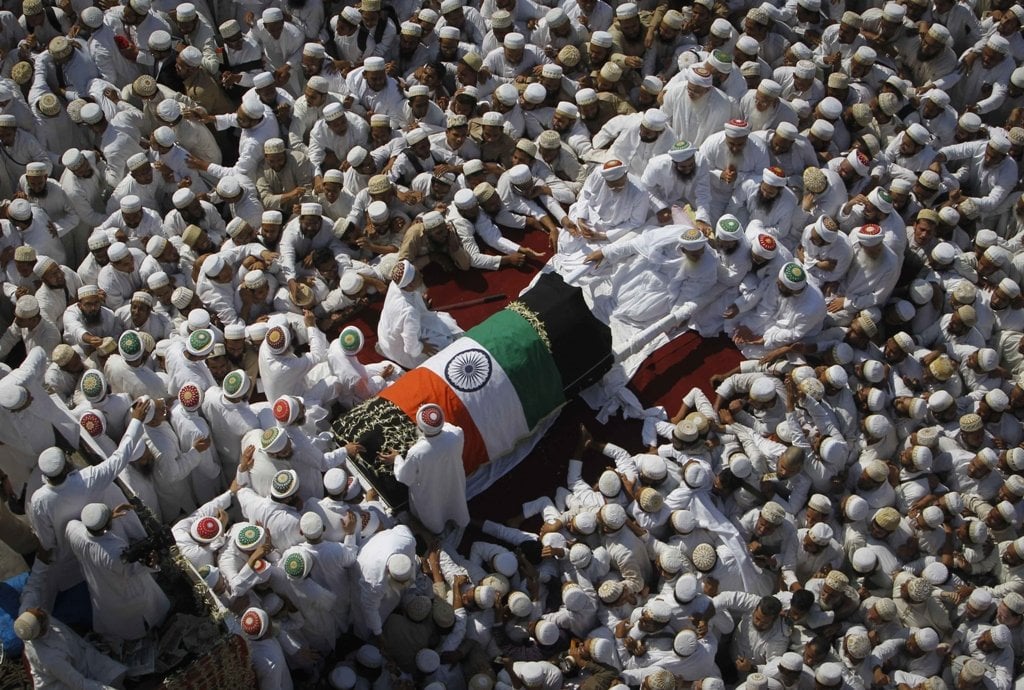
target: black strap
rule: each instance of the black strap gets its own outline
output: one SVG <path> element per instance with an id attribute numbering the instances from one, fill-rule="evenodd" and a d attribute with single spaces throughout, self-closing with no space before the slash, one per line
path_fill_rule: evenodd
<path id="1" fill-rule="evenodd" d="M 63 35 L 65 32 L 55 14 L 53 7 L 45 6 L 44 8 L 44 12 L 50 25 L 59 35 Z"/>
<path id="2" fill-rule="evenodd" d="M 60 89 L 67 89 L 67 81 L 66 76 L 64 73 L 63 66 L 54 62 L 53 64 L 57 81 Z"/>
<path id="3" fill-rule="evenodd" d="M 374 28 L 374 40 L 376 44 L 380 43 L 387 28 L 389 17 L 386 15 L 379 18 L 378 22 Z M 357 32 L 357 45 L 361 51 L 365 51 L 369 34 L 369 30 L 366 28 L 364 23 L 360 22 Z M 394 9 L 389 7 L 393 15 Z"/>
<path id="4" fill-rule="evenodd" d="M 412 152 L 411 148 L 406 148 L 404 151 L 406 157 L 415 170 L 417 175 L 424 172 L 424 168 L 417 156 Z"/>

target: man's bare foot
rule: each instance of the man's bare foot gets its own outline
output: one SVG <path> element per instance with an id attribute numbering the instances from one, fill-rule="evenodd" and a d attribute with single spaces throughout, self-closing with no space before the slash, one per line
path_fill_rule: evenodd
<path id="1" fill-rule="evenodd" d="M 505 521 L 505 525 L 511 528 L 515 529 L 519 529 L 525 520 L 524 516 L 520 514 L 511 517 Z"/>

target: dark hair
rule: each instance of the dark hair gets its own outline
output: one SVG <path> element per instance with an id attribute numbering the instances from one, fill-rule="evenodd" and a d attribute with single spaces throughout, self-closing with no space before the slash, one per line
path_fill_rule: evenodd
<path id="1" fill-rule="evenodd" d="M 320 266 L 334 261 L 334 256 L 330 249 L 326 247 L 322 247 L 314 250 L 312 258 L 314 266 Z"/>
<path id="2" fill-rule="evenodd" d="M 765 615 L 774 617 L 779 615 L 782 610 L 782 603 L 775 597 L 770 595 L 761 598 L 757 606 L 760 611 Z"/>
<path id="3" fill-rule="evenodd" d="M 533 565 L 538 565 L 541 561 L 542 543 L 538 540 L 531 539 L 518 545 L 517 549 L 524 558 Z"/>
<path id="4" fill-rule="evenodd" d="M 815 601 L 815 596 L 811 591 L 805 589 L 796 591 L 792 594 L 791 603 L 791 608 L 801 611 L 807 611 L 812 607 Z"/>

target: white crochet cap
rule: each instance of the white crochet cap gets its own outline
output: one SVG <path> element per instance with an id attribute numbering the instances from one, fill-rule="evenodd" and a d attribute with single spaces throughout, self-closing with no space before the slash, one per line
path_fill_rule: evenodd
<path id="1" fill-rule="evenodd" d="M 979 612 L 983 612 L 987 610 L 993 605 L 994 601 L 992 594 L 988 589 L 979 587 L 974 589 L 971 593 L 968 599 L 968 604 L 975 610 Z"/>
<path id="2" fill-rule="evenodd" d="M 921 603 L 927 600 L 931 596 L 934 585 L 923 577 L 913 577 L 907 583 L 907 594 L 912 602 Z"/>
<path id="3" fill-rule="evenodd" d="M 769 501 L 760 509 L 760 516 L 767 522 L 772 525 L 780 525 L 785 519 L 786 514 L 784 509 L 781 505 L 774 501 Z"/>
<path id="4" fill-rule="evenodd" d="M 413 563 L 409 556 L 400 553 L 391 555 L 387 560 L 386 567 L 388 572 L 392 578 L 399 582 L 407 582 L 413 577 Z"/>
<path id="5" fill-rule="evenodd" d="M 622 595 L 625 587 L 621 581 L 611 580 L 606 580 L 598 587 L 598 596 L 604 604 L 608 604 L 612 603 L 619 599 Z"/>
<path id="6" fill-rule="evenodd" d="M 844 508 L 845 514 L 848 520 L 858 522 L 864 520 L 867 516 L 870 509 L 869 504 L 862 498 L 856 495 L 852 495 L 847 498 Z"/>
<path id="7" fill-rule="evenodd" d="M 825 375 L 826 381 L 831 385 L 837 388 L 845 388 L 848 383 L 848 376 L 845 370 L 842 366 L 836 364 L 826 368 Z"/>
<path id="8" fill-rule="evenodd" d="M 539 645 L 546 646 L 551 646 L 557 643 L 559 638 L 559 630 L 557 625 L 547 620 L 541 619 L 535 624 L 533 635 Z"/>
<path id="9" fill-rule="evenodd" d="M 772 400 L 776 395 L 776 388 L 773 380 L 770 377 L 764 376 L 755 380 L 751 386 L 749 394 L 751 399 L 758 402 L 766 402 Z"/>
<path id="10" fill-rule="evenodd" d="M 563 602 L 567 610 L 574 613 L 578 613 L 584 610 L 587 606 L 589 602 L 589 598 L 582 588 L 574 583 L 570 583 L 564 586 L 562 593 Z"/>
<path id="11" fill-rule="evenodd" d="M 528 616 L 533 609 L 532 602 L 526 594 L 518 591 L 514 591 L 509 594 L 507 602 L 510 612 L 515 616 L 521 618 Z"/>
<path id="12" fill-rule="evenodd" d="M 767 690 L 769 686 L 769 679 L 765 674 L 758 672 L 749 674 L 744 685 L 745 690 Z"/>
<path id="13" fill-rule="evenodd" d="M 1012 642 L 1012 635 L 1010 629 L 1004 624 L 998 624 L 988 630 L 993 644 L 1000 649 L 1006 649 Z"/>
<path id="14" fill-rule="evenodd" d="M 946 582 L 949 576 L 949 570 L 945 565 L 936 561 L 927 565 L 922 571 L 922 577 L 934 586 L 938 586 Z"/>
<path id="15" fill-rule="evenodd" d="M 826 496 L 820 493 L 816 493 L 811 495 L 808 501 L 808 507 L 822 514 L 830 514 L 832 509 L 832 501 Z"/>
<path id="16" fill-rule="evenodd" d="M 1005 606 L 1018 615 L 1024 614 L 1024 596 L 1016 592 L 1009 592 L 1002 598 L 1002 602 Z"/>
<path id="17" fill-rule="evenodd" d="M 647 479 L 656 481 L 664 479 L 667 475 L 667 466 L 665 461 L 661 456 L 649 453 L 640 455 L 637 464 L 637 468 L 640 475 Z"/>
<path id="18" fill-rule="evenodd" d="M 933 651 L 938 647 L 939 641 L 939 637 L 936 631 L 930 627 L 911 629 L 911 634 L 914 638 L 919 648 L 926 653 Z"/>
<path id="19" fill-rule="evenodd" d="M 569 555 L 570 563 L 577 568 L 585 568 L 592 560 L 592 552 L 589 546 L 581 542 L 578 542 L 570 548 Z"/>
<path id="20" fill-rule="evenodd" d="M 492 559 L 492 564 L 497 572 L 506 577 L 511 577 L 518 571 L 518 561 L 516 557 L 512 552 L 506 551 L 502 551 Z"/>
<path id="21" fill-rule="evenodd" d="M 599 477 L 598 484 L 598 488 L 602 495 L 609 498 L 613 498 L 619 495 L 622 488 L 621 478 L 614 470 L 605 470 Z"/>
<path id="22" fill-rule="evenodd" d="M 311 512 L 305 512 L 300 519 L 300 532 L 305 536 L 309 538 L 316 539 L 320 537 L 324 531 L 324 525 L 322 519 L 317 513 Z"/>
<path id="23" fill-rule="evenodd" d="M 662 550 L 658 555 L 657 561 L 663 571 L 671 575 L 678 573 L 682 569 L 684 564 L 682 555 L 678 549 L 671 548 Z"/>
<path id="24" fill-rule="evenodd" d="M 545 678 L 544 667 L 540 662 L 521 662 L 516 671 L 524 684 L 528 687 L 540 687 Z"/>
<path id="25" fill-rule="evenodd" d="M 863 659 L 870 654 L 872 647 L 870 640 L 866 632 L 863 628 L 849 630 L 845 637 L 845 644 L 850 656 L 856 659 Z"/>
<path id="26" fill-rule="evenodd" d="M 934 529 L 943 523 L 944 519 L 944 514 L 941 508 L 933 505 L 927 507 L 921 511 L 921 518 L 928 527 Z"/>
<path id="27" fill-rule="evenodd" d="M 931 449 L 922 445 L 912 446 L 911 453 L 911 458 L 915 469 L 922 472 L 927 472 L 931 470 L 933 459 L 933 455 Z"/>
<path id="28" fill-rule="evenodd" d="M 753 469 L 752 462 L 746 454 L 742 453 L 732 453 L 729 458 L 729 470 L 737 479 L 744 479 L 752 473 Z"/>
<path id="29" fill-rule="evenodd" d="M 885 375 L 885 368 L 883 363 L 877 360 L 866 360 L 862 365 L 862 375 L 869 383 L 877 383 L 881 382 Z"/>
<path id="30" fill-rule="evenodd" d="M 797 672 L 802 670 L 804 666 L 802 656 L 794 652 L 786 652 L 780 657 L 779 666 L 787 670 Z"/>
<path id="31" fill-rule="evenodd" d="M 852 554 L 851 563 L 855 571 L 859 573 L 864 574 L 872 572 L 877 565 L 877 556 L 871 548 L 867 547 L 860 547 Z"/>
<path id="32" fill-rule="evenodd" d="M 350 690 L 355 687 L 358 678 L 354 670 L 349 666 L 338 664 L 331 672 L 328 679 L 332 690 Z"/>
<path id="33" fill-rule="evenodd" d="M 683 479 L 688 486 L 695 489 L 699 489 L 707 485 L 709 476 L 705 467 L 695 461 L 687 464 L 683 473 Z"/>
<path id="34" fill-rule="evenodd" d="M 696 546 L 691 553 L 691 561 L 695 568 L 703 572 L 710 571 L 716 564 L 718 557 L 714 547 L 711 544 L 703 543 Z"/>
<path id="35" fill-rule="evenodd" d="M 618 504 L 608 504 L 602 506 L 599 512 L 599 516 L 603 524 L 608 528 L 612 530 L 616 530 L 622 528 L 626 521 L 626 514 L 624 508 Z"/>
<path id="36" fill-rule="evenodd" d="M 698 583 L 695 576 L 689 573 L 680 576 L 676 581 L 674 588 L 674 597 L 681 603 L 688 603 L 697 597 L 698 591 Z"/>
<path id="37" fill-rule="evenodd" d="M 888 434 L 892 427 L 892 423 L 885 417 L 878 414 L 871 414 L 865 420 L 865 428 L 868 434 L 875 438 L 881 438 Z"/>
<path id="38" fill-rule="evenodd" d="M 581 534 L 586 535 L 592 534 L 596 529 L 596 514 L 592 511 L 585 511 L 578 514 L 573 518 L 572 523 L 574 529 Z"/>
<path id="39" fill-rule="evenodd" d="M 842 681 L 842 667 L 837 663 L 831 662 L 827 662 L 819 666 L 815 674 L 815 681 L 820 684 L 826 686 L 832 686 L 839 685 Z"/>
<path id="40" fill-rule="evenodd" d="M 673 648 L 676 654 L 682 657 L 688 657 L 696 651 L 698 644 L 698 639 L 696 633 L 692 630 L 687 629 L 679 632 L 675 637 L 673 643 Z"/>
<path id="41" fill-rule="evenodd" d="M 829 544 L 833 537 L 833 529 L 823 521 L 815 524 L 808 530 L 808 534 L 812 542 L 820 546 L 825 546 Z"/>
<path id="42" fill-rule="evenodd" d="M 673 527 L 679 534 L 687 534 L 693 531 L 697 523 L 694 515 L 691 510 L 681 509 L 673 511 L 670 518 Z"/>

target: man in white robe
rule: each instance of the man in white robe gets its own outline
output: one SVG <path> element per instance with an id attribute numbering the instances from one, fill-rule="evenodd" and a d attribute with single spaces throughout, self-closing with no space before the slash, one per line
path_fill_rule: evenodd
<path id="1" fill-rule="evenodd" d="M 110 308 L 115 310 L 130 301 L 133 294 L 145 287 L 139 271 L 138 263 L 131 250 L 125 243 L 115 242 L 108 249 L 109 263 L 101 269 L 98 278 L 98 285 L 106 297 L 106 305 Z"/>
<path id="2" fill-rule="evenodd" d="M 18 198 L 13 200 L 7 208 L 7 213 L 11 223 L 17 231 L 14 236 L 17 243 L 28 245 L 34 248 L 39 255 L 48 256 L 63 265 L 67 263 L 67 255 L 57 227 L 52 222 L 44 210 L 31 204 L 26 199 Z"/>
<path id="3" fill-rule="evenodd" d="M 817 221 L 805 227 L 795 254 L 807 271 L 809 282 L 826 293 L 831 293 L 835 286 L 846 274 L 852 259 L 852 250 L 847 235 L 839 232 L 838 224 L 830 216 L 822 215 Z"/>
<path id="4" fill-rule="evenodd" d="M 129 543 L 111 530 L 111 520 L 124 514 L 130 509 L 121 506 L 116 514 L 104 503 L 90 503 L 81 510 L 81 520 L 71 520 L 64 529 L 69 548 L 79 560 L 89 588 L 93 619 L 93 628 L 96 633 L 113 641 L 137 640 L 147 635 L 149 630 L 161 624 L 170 608 L 170 602 L 151 574 L 157 569 L 159 556 L 155 551 L 147 556 L 145 564 L 139 562 L 127 563 L 120 556 Z"/>
<path id="5" fill-rule="evenodd" d="M 94 151 L 82 151 L 74 147 L 64 152 L 61 159 L 64 170 L 59 179 L 59 183 L 83 225 L 88 228 L 98 227 L 104 223 L 108 216 L 106 212 L 106 198 L 110 190 L 106 183 L 103 171 L 105 164 Z"/>
<path id="6" fill-rule="evenodd" d="M 829 298 L 828 309 L 830 322 L 841 325 L 847 325 L 863 310 L 875 307 L 881 308 L 892 293 L 900 274 L 900 260 L 895 253 L 885 245 L 883 232 L 878 225 L 869 224 L 860 227 L 851 238 L 853 252 L 850 267 Z"/>
<path id="7" fill-rule="evenodd" d="M 684 208 L 688 205 L 694 214 L 698 228 L 710 227 L 708 211 L 709 189 L 707 182 L 707 167 L 703 157 L 698 154 L 697 147 L 685 141 L 677 141 L 667 153 L 657 156 L 649 161 L 641 179 L 641 185 L 650 197 L 650 210 L 660 224 L 684 224 L 686 220 Z"/>
<path id="8" fill-rule="evenodd" d="M 382 635 L 383 621 L 399 606 L 402 593 L 414 576 L 414 570 L 418 561 L 415 551 L 416 543 L 412 532 L 403 524 L 373 535 L 362 547 L 358 556 L 354 574 L 358 583 L 359 606 L 353 607 L 355 633 L 363 638 Z"/>
<path id="9" fill-rule="evenodd" d="M 76 444 L 78 439 L 78 425 L 67 409 L 55 403 L 43 385 L 48 356 L 41 346 L 31 349 L 22 364 L 0 380 L 0 439 L 14 450 L 25 456 L 33 458 L 55 443 L 55 434 L 59 433 L 68 443 Z"/>
<path id="10" fill-rule="evenodd" d="M 724 124 L 735 114 L 735 104 L 726 94 L 714 87 L 711 71 L 701 65 L 687 69 L 684 78 L 677 77 L 665 88 L 662 109 L 669 115 L 671 128 L 677 136 L 695 142 L 702 142 L 713 134 L 722 131 Z"/>
<path id="11" fill-rule="evenodd" d="M 48 570 L 54 577 L 47 584 L 52 595 L 80 581 L 81 572 L 66 541 L 65 528 L 70 521 L 78 518 L 85 505 L 103 500 L 116 478 L 136 455 L 142 441 L 142 416 L 147 408 L 147 404 L 137 403 L 132 410 L 132 421 L 116 450 L 102 463 L 77 469 L 67 460 L 64 452 L 55 447 L 48 448 L 39 455 L 38 467 L 46 482 L 31 495 L 28 513 L 29 522 L 46 552 L 49 565 Z M 48 606 L 50 602 L 39 602 Z"/>
<path id="12" fill-rule="evenodd" d="M 631 261 L 617 268 L 612 278 L 612 298 L 614 303 L 610 314 L 616 318 L 642 327 L 650 325 L 672 312 L 679 322 L 687 320 L 704 304 L 707 296 L 711 295 L 717 276 L 718 255 L 707 246 L 707 238 L 694 227 L 667 226 L 648 231 L 637 237 L 621 240 L 590 254 L 585 261 L 589 263 L 599 263 L 605 260 L 614 265 L 627 259 Z"/>
<path id="13" fill-rule="evenodd" d="M 758 221 L 764 231 L 774 237 L 787 248 L 792 249 L 799 240 L 799 235 L 795 236 L 790 232 L 798 203 L 795 195 L 787 186 L 787 179 L 782 168 L 768 167 L 763 170 L 760 179 L 753 178 L 741 181 L 730 203 L 730 210 L 742 224 L 748 225 L 753 221 Z"/>
<path id="14" fill-rule="evenodd" d="M 575 230 L 565 229 L 559 231 L 557 243 L 556 267 L 562 271 L 578 269 L 588 254 L 598 248 L 598 243 L 617 240 L 627 236 L 642 228 L 649 213 L 649 198 L 639 180 L 628 173 L 627 167 L 620 161 L 612 159 L 589 175 L 577 200 L 569 209 L 569 216 Z"/>
<path id="15" fill-rule="evenodd" d="M 756 90 L 750 90 L 740 99 L 739 106 L 741 117 L 750 123 L 753 131 L 761 131 L 775 128 L 783 122 L 788 122 L 793 125 L 798 125 L 797 115 L 790 104 L 780 98 L 782 94 L 782 86 L 777 82 L 771 79 L 765 79 L 758 84 Z"/>
<path id="16" fill-rule="evenodd" d="M 340 400 L 342 404 L 351 407 L 372 397 L 396 380 L 402 369 L 393 363 L 386 361 L 367 364 L 360 362 L 357 356 L 364 344 L 363 333 L 355 326 L 347 326 L 328 347 L 328 361 L 332 373 L 337 379 L 342 392 Z"/>
<path id="17" fill-rule="evenodd" d="M 127 671 L 126 667 L 101 653 L 62 622 L 50 617 L 43 609 L 34 607 L 25 611 L 14 622 L 14 632 L 24 643 L 24 654 L 29 666 L 33 687 L 40 688 L 104 688 L 120 685 Z"/>
<path id="18" fill-rule="evenodd" d="M 642 175 L 648 162 L 654 157 L 667 152 L 677 139 L 676 133 L 668 124 L 668 118 L 664 112 L 653 107 L 642 114 L 619 116 L 609 121 L 594 137 L 594 148 L 608 147 L 607 159 L 623 161 L 630 173 L 637 176 Z"/>
<path id="19" fill-rule="evenodd" d="M 395 479 L 409 487 L 410 511 L 431 534 L 443 536 L 446 542 L 457 546 L 470 519 L 465 493 L 465 471 L 462 461 L 464 438 L 462 429 L 446 421 L 441 407 L 432 403 L 421 406 L 416 415 L 416 423 L 422 435 L 404 455 L 391 452 L 381 456 L 384 462 L 393 463 Z"/>
<path id="20" fill-rule="evenodd" d="M 731 337 L 747 358 L 755 358 L 779 347 L 797 342 L 820 331 L 826 314 L 825 301 L 821 293 L 816 287 L 807 284 L 806 271 L 798 264 L 790 262 L 783 266 L 776 281 L 768 287 L 767 294 L 759 301 L 755 308 L 741 319 Z"/>
<path id="21" fill-rule="evenodd" d="M 328 383 L 322 378 L 314 377 L 314 371 L 320 371 L 319 364 L 326 368 L 327 343 L 325 336 L 316 325 L 315 314 L 305 309 L 303 316 L 310 352 L 296 357 L 291 348 L 292 334 L 288 321 L 280 317 L 273 318 L 269 321 L 270 329 L 259 350 L 259 368 L 265 394 L 270 401 L 285 395 L 302 396 L 313 404 L 319 403 L 327 391 Z"/>
<path id="22" fill-rule="evenodd" d="M 379 351 L 387 358 L 408 369 L 414 368 L 461 336 L 463 331 L 448 313 L 433 311 L 426 305 L 416 277 L 416 270 L 408 260 L 403 260 L 395 266 L 378 324 Z"/>
<path id="23" fill-rule="evenodd" d="M 529 248 L 520 245 L 504 237 L 489 215 L 480 208 L 480 203 L 473 191 L 469 189 L 463 189 L 456 192 L 446 218 L 453 226 L 470 258 L 471 266 L 478 269 L 495 270 L 508 265 L 521 266 L 528 254 L 536 258 L 541 258 L 540 254 Z M 501 254 L 487 254 L 482 252 L 477 238 Z"/>
<path id="24" fill-rule="evenodd" d="M 0 336 L 0 358 L 6 358 L 17 344 L 24 343 L 25 350 L 30 351 L 37 346 L 49 355 L 61 341 L 59 330 L 53 322 L 41 315 L 40 306 L 37 299 L 29 294 L 18 298 L 15 308 L 14 321 Z"/>
<path id="25" fill-rule="evenodd" d="M 725 125 L 724 131 L 711 135 L 700 145 L 700 152 L 707 162 L 710 175 L 710 206 L 709 211 L 711 218 L 717 218 L 723 213 L 733 194 L 744 180 L 757 178 L 769 164 L 768 151 L 762 139 L 750 137 L 751 128 L 747 122 L 742 120 L 730 120 Z"/>

